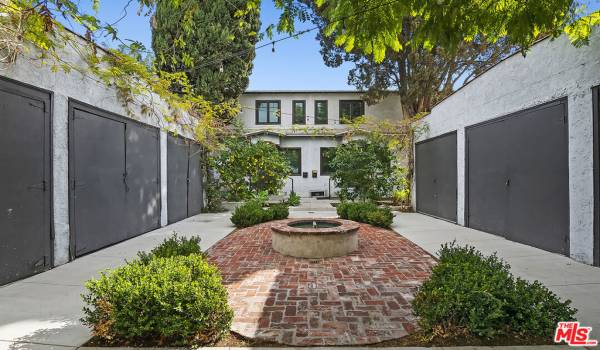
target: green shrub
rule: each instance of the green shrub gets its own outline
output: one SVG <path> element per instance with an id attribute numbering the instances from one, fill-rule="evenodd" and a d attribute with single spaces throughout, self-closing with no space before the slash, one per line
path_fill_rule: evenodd
<path id="1" fill-rule="evenodd" d="M 348 210 L 350 203 L 348 202 L 343 201 L 336 205 L 336 211 L 338 215 L 341 219 L 348 219 Z"/>
<path id="2" fill-rule="evenodd" d="M 365 216 L 365 222 L 371 225 L 381 227 L 388 228 L 392 225 L 394 216 L 390 210 L 382 209 L 377 209 L 379 210 L 367 212 L 364 216 Z"/>
<path id="3" fill-rule="evenodd" d="M 573 320 L 576 310 L 569 306 L 570 300 L 562 301 L 552 292 L 537 281 L 532 283 L 513 276 L 510 272 L 510 266 L 495 255 L 485 256 L 471 246 L 459 247 L 454 243 L 443 245 L 439 252 L 440 262 L 433 268 L 432 275 L 419 289 L 412 304 L 415 315 L 419 317 L 419 325 L 425 332 L 445 336 L 469 334 L 475 336 L 488 338 L 509 334 L 518 334 L 522 336 L 551 336 L 558 321 Z"/>
<path id="4" fill-rule="evenodd" d="M 342 202 L 336 206 L 337 213 L 340 218 L 369 224 L 380 227 L 389 228 L 393 221 L 393 214 L 389 208 L 380 208 L 375 204 L 371 202 Z"/>
<path id="5" fill-rule="evenodd" d="M 271 206 L 268 210 L 268 211 L 272 212 L 273 218 L 272 216 L 272 220 L 279 220 L 286 219 L 289 215 L 289 208 L 287 204 L 276 204 Z"/>
<path id="6" fill-rule="evenodd" d="M 264 210 L 261 203 L 254 201 L 249 201 L 241 205 L 236 208 L 231 217 L 231 221 L 235 226 L 239 228 L 252 226 L 263 222 Z"/>
<path id="7" fill-rule="evenodd" d="M 301 197 L 294 192 L 291 192 L 289 197 L 287 201 L 287 204 L 290 206 L 299 206 L 301 202 Z"/>
<path id="8" fill-rule="evenodd" d="M 176 232 L 169 238 L 164 240 L 161 244 L 150 251 L 150 253 L 138 252 L 138 257 L 141 262 L 147 263 L 154 258 L 164 258 L 178 256 L 187 256 L 193 254 L 204 255 L 204 254 L 200 246 L 201 237 L 195 236 L 190 238 L 182 237 L 178 237 Z"/>
<path id="9" fill-rule="evenodd" d="M 240 228 L 253 226 L 260 223 L 275 220 L 279 220 L 287 218 L 289 214 L 289 210 L 287 204 L 275 204 L 268 208 L 263 208 L 263 204 L 259 201 L 253 200 L 247 202 L 236 208 L 231 218 L 232 223 L 237 227 Z"/>
<path id="10" fill-rule="evenodd" d="M 209 265 L 202 256 L 195 254 L 187 256 L 178 256 L 166 258 L 154 258 L 145 263 L 137 260 L 107 273 L 103 273 L 100 278 L 86 282 L 87 294 L 82 296 L 85 304 L 82 322 L 92 328 L 93 335 L 108 343 L 118 344 L 127 343 L 151 342 L 163 345 L 199 345 L 213 343 L 229 330 L 234 315 L 227 303 L 227 292 L 221 283 L 221 278 L 216 267 Z"/>

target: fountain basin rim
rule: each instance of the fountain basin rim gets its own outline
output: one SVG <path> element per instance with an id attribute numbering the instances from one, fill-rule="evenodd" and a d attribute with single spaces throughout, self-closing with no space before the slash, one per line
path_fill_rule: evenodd
<path id="1" fill-rule="evenodd" d="M 271 229 L 275 232 L 282 234 L 293 234 L 304 235 L 309 234 L 320 235 L 335 234 L 354 233 L 359 229 L 360 225 L 356 222 L 348 220 L 328 218 L 299 218 L 295 219 L 288 219 L 279 221 L 272 225 Z M 324 228 L 302 228 L 289 226 L 288 225 L 303 222 L 309 222 L 311 221 L 319 221 L 339 224 L 339 226 Z"/>

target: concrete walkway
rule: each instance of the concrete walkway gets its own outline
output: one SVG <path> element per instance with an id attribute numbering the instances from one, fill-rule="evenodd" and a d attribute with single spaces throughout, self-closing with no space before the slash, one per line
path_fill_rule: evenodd
<path id="1" fill-rule="evenodd" d="M 135 257 L 138 251 L 152 249 L 175 232 L 182 236 L 198 235 L 202 239 L 201 243 L 203 250 L 208 248 L 231 232 L 234 228 L 229 219 L 230 213 L 201 214 L 85 256 L 46 272 L 0 288 L 0 350 L 9 349 L 59 349 L 74 348 L 86 342 L 90 337 L 90 331 L 80 323 L 79 319 L 83 316 L 81 295 L 84 291 L 84 281 L 98 275 L 100 271 L 119 266 Z"/>

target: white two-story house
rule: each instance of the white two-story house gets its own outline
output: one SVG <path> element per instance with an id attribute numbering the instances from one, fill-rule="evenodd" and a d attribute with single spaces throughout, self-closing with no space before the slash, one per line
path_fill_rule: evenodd
<path id="1" fill-rule="evenodd" d="M 326 197 L 336 195 L 335 185 L 330 179 L 330 169 L 329 165 L 330 151 L 347 138 L 348 125 L 343 122 L 363 115 L 370 118 L 387 119 L 402 119 L 401 99 L 395 94 L 389 96 L 377 104 L 369 105 L 364 102 L 360 91 L 247 91 L 240 98 L 242 110 L 240 116 L 248 136 L 253 140 L 263 140 L 271 142 L 278 146 L 288 157 L 292 166 L 292 173 L 285 186 L 283 195 L 288 195 L 292 190 L 302 197 Z"/>

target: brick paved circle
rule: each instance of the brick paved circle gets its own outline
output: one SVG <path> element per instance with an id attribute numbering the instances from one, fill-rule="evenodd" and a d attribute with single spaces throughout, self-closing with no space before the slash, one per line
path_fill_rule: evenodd
<path id="1" fill-rule="evenodd" d="M 411 310 L 410 303 L 416 289 L 429 275 L 435 260 L 428 253 L 405 238 L 392 231 L 361 224 L 359 231 L 359 249 L 348 256 L 322 259 L 306 259 L 283 256 L 271 248 L 271 222 L 235 231 L 220 241 L 208 251 L 209 259 L 219 267 L 229 294 L 229 302 L 235 313 L 232 330 L 246 337 L 278 342 L 289 345 L 352 345 L 369 344 L 402 337 L 414 330 L 415 320 Z"/>

